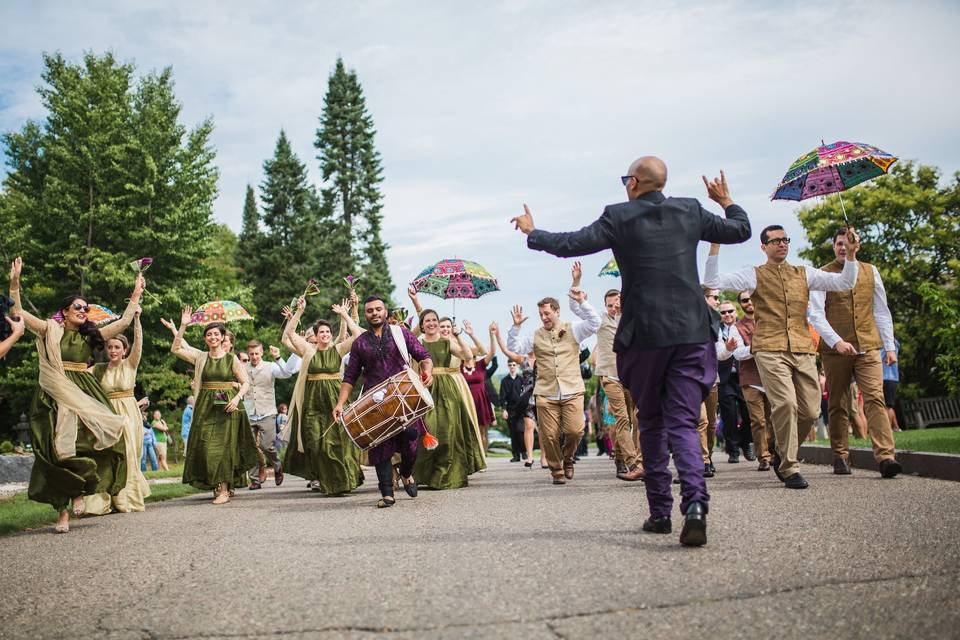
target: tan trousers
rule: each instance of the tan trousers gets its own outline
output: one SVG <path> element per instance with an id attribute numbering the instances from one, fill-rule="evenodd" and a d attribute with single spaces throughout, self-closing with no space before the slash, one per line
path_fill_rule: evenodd
<path id="1" fill-rule="evenodd" d="M 784 478 L 799 473 L 798 449 L 799 443 L 806 439 L 820 411 L 821 394 L 815 355 L 780 351 L 776 352 L 759 352 L 754 355 L 771 408 L 771 416 L 777 449 L 781 459 L 779 469 Z"/>
<path id="2" fill-rule="evenodd" d="M 712 452 L 715 446 L 717 419 L 718 393 L 718 386 L 715 384 L 702 405 L 700 417 L 697 427 L 700 442 L 703 461 L 705 465 L 710 463 L 712 458 Z"/>
<path id="3" fill-rule="evenodd" d="M 602 388 L 607 397 L 609 409 L 616 419 L 615 432 L 613 436 L 614 456 L 616 460 L 621 461 L 630 469 L 639 465 L 642 469 L 642 455 L 637 444 L 637 440 L 639 432 L 636 417 L 636 410 L 628 390 L 624 388 L 621 382 L 605 377 L 601 379 Z"/>
<path id="4" fill-rule="evenodd" d="M 543 396 L 536 396 L 537 419 L 540 437 L 540 445 L 553 477 L 562 477 L 564 464 L 572 465 L 574 456 L 584 431 L 584 402 L 583 393 L 560 400 L 550 400 Z M 564 433 L 564 444 L 562 452 L 560 446 L 560 432 Z"/>
<path id="5" fill-rule="evenodd" d="M 771 410 L 769 400 L 764 393 L 753 387 L 747 386 L 742 389 L 749 411 L 751 423 L 751 429 L 755 452 L 757 459 L 769 462 L 771 456 L 769 447 L 773 440 L 773 426 L 770 417 Z"/>
<path id="6" fill-rule="evenodd" d="M 876 462 L 895 458 L 895 446 L 891 428 L 883 397 L 882 365 L 879 350 L 872 350 L 863 355 L 855 357 L 836 354 L 823 354 L 822 359 L 828 393 L 828 425 L 832 450 L 836 458 L 847 458 L 849 454 L 848 445 L 848 434 L 850 423 L 849 406 L 851 398 L 850 378 L 855 378 L 864 402 L 863 408 Z"/>

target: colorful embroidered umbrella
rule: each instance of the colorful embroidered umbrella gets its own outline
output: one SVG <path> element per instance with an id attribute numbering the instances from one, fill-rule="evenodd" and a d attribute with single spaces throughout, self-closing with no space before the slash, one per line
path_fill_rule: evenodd
<path id="1" fill-rule="evenodd" d="M 609 262 L 603 267 L 598 275 L 601 276 L 605 276 L 620 277 L 620 271 L 615 258 L 611 258 Z"/>
<path id="2" fill-rule="evenodd" d="M 876 147 L 862 143 L 839 141 L 828 145 L 823 144 L 794 161 L 772 195 L 771 200 L 779 199 L 800 201 L 815 196 L 822 196 L 841 192 L 863 182 L 885 174 L 898 158 Z"/>
<path id="3" fill-rule="evenodd" d="M 254 319 L 250 313 L 239 304 L 233 301 L 221 301 L 217 300 L 202 305 L 195 310 L 191 318 L 191 324 L 207 324 L 213 322 L 229 322 Z"/>
<path id="4" fill-rule="evenodd" d="M 89 304 L 89 310 L 87 314 L 87 320 L 99 326 L 119 318 L 120 316 L 104 306 L 96 304 Z M 52 318 L 62 324 L 64 319 L 61 311 L 58 311 Z"/>
<path id="5" fill-rule="evenodd" d="M 500 290 L 498 282 L 485 268 L 474 262 L 454 258 L 441 261 L 423 270 L 410 284 L 419 292 L 427 293 L 445 299 L 476 299 L 486 294 Z"/>

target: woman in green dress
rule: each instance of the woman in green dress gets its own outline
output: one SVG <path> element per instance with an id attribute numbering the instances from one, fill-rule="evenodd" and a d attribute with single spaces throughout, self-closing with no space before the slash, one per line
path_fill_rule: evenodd
<path id="1" fill-rule="evenodd" d="M 306 338 L 300 336 L 296 330 L 305 308 L 305 298 L 297 300 L 297 310 L 286 324 L 283 335 L 283 342 L 302 359 L 290 406 L 288 425 L 290 435 L 283 466 L 293 474 L 310 481 L 310 489 L 329 495 L 345 494 L 356 488 L 361 483 L 360 451 L 342 427 L 330 423 L 340 390 L 342 357 L 349 352 L 355 338 L 363 331 L 350 315 L 348 301 L 332 306 L 332 310 L 341 318 L 341 327 L 348 327 L 352 336 L 334 343 L 330 322 L 319 320 L 312 327 L 312 334 Z"/>
<path id="2" fill-rule="evenodd" d="M 205 352 L 189 346 L 183 340 L 183 335 L 192 318 L 192 307 L 184 307 L 179 327 L 170 350 L 178 357 L 194 366 L 192 393 L 196 400 L 191 424 L 190 445 L 187 449 L 182 482 L 203 490 L 214 490 L 213 504 L 223 504 L 229 502 L 233 488 L 246 484 L 246 470 L 257 465 L 257 453 L 248 417 L 241 402 L 250 385 L 243 366 L 235 356 L 224 351 L 223 339 L 226 334 L 225 325 L 216 321 L 204 327 L 204 340 L 209 350 Z"/>
<path id="3" fill-rule="evenodd" d="M 418 452 L 413 474 L 419 484 L 435 489 L 453 489 L 467 486 L 469 475 L 476 470 L 467 434 L 471 428 L 472 417 L 456 378 L 462 378 L 459 368 L 451 365 L 453 356 L 468 361 L 473 355 L 460 334 L 454 341 L 444 338 L 439 334 L 439 317 L 435 311 L 428 309 L 420 313 L 419 326 L 423 333 L 421 341 L 433 360 L 433 385 L 430 390 L 434 400 L 434 409 L 424 416 L 428 431 L 438 439 L 439 445 L 431 450 L 425 448 L 422 443 Z"/>
<path id="4" fill-rule="evenodd" d="M 28 490 L 29 499 L 50 504 L 60 512 L 55 530 L 60 534 L 69 531 L 70 505 L 74 516 L 84 514 L 84 496 L 102 493 L 116 496 L 127 482 L 127 463 L 124 436 L 125 419 L 116 413 L 100 383 L 87 368 L 95 350 L 103 348 L 106 341 L 122 333 L 132 321 L 145 285 L 142 275 L 138 276 L 130 301 L 121 318 L 99 329 L 87 319 L 89 305 L 82 296 L 68 296 L 61 305 L 62 324 L 58 319 L 43 320 L 23 310 L 20 298 L 20 280 L 22 261 L 18 256 L 11 268 L 10 296 L 14 303 L 12 313 L 23 318 L 28 329 L 36 335 L 39 366 L 38 386 L 30 408 L 30 428 L 35 457 Z"/>

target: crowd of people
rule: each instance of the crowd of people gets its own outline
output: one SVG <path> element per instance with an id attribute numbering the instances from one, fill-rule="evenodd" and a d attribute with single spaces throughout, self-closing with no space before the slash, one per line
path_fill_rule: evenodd
<path id="1" fill-rule="evenodd" d="M 642 530 L 655 533 L 672 532 L 672 483 L 680 484 L 683 545 L 705 545 L 709 495 L 706 480 L 715 474 L 714 454 L 718 423 L 728 464 L 757 460 L 757 471 L 773 471 L 787 489 L 807 488 L 798 460 L 798 444 L 808 437 L 825 401 L 836 474 L 849 474 L 848 434 L 857 396 L 851 397 L 851 381 L 857 384 L 867 431 L 883 478 L 898 475 L 891 425 L 897 345 L 880 275 L 873 266 L 856 261 L 860 241 L 854 230 L 839 226 L 833 242 L 836 260 L 817 270 L 788 263 L 789 238 L 778 224 L 763 228 L 759 238 L 765 264 L 721 274 L 718 264 L 720 245 L 744 242 L 753 234 L 746 212 L 732 201 L 725 177 L 704 181 L 710 198 L 724 209 L 724 218 L 707 212 L 696 199 L 664 197 L 666 166 L 656 157 L 638 159 L 622 178 L 628 200 L 608 207 L 598 221 L 574 233 L 550 233 L 535 228 L 529 209 L 512 221 L 533 249 L 571 258 L 611 248 L 621 270 L 624 288 L 605 291 L 598 311 L 583 288 L 581 263 L 573 263 L 567 304 L 574 321 L 563 319 L 560 300 L 547 296 L 537 302 L 538 327 L 524 331 L 528 318 L 520 304 L 512 307 L 506 336 L 495 321 L 482 341 L 468 320 L 460 325 L 423 306 L 413 286 L 408 291 L 417 321 L 390 311 L 383 296 L 351 297 L 330 308 L 340 322 L 317 319 L 301 330 L 308 303 L 303 297 L 283 310 L 282 344 L 289 357 L 253 338 L 236 352 L 237 337 L 220 321 L 202 326 L 203 349 L 185 341 L 194 311 L 185 306 L 178 322 L 160 319 L 173 335 L 171 353 L 193 367 L 191 387 L 180 431 L 184 446 L 183 482 L 213 493 L 213 504 L 227 504 L 239 489 L 259 490 L 271 475 L 278 486 L 288 472 L 308 482 L 307 489 L 335 497 L 352 492 L 365 481 L 363 467 L 375 468 L 381 509 L 396 505 L 395 488 L 415 499 L 421 487 L 439 490 L 467 487 L 471 476 L 487 469 L 488 433 L 499 411 L 510 435 L 512 461 L 547 470 L 554 486 L 572 482 L 591 421 L 599 450 L 612 460 L 611 471 L 622 481 L 644 483 L 651 513 Z M 122 316 L 99 328 L 88 320 L 89 303 L 78 295 L 65 299 L 56 319 L 41 319 L 24 310 L 20 300 L 21 259 L 11 266 L 10 295 L 14 305 L 5 351 L 28 330 L 35 335 L 41 373 L 29 416 L 35 459 L 28 497 L 50 504 L 60 512 L 55 531 L 68 532 L 70 516 L 142 511 L 150 489 L 143 475 L 147 463 L 166 470 L 169 427 L 158 410 L 147 420 L 145 399 L 137 400 L 134 391 L 143 345 L 140 301 L 147 284 L 140 274 Z M 339 423 L 354 399 L 410 367 L 430 391 L 432 410 L 363 451 Z M 277 402 L 275 381 L 296 377 L 288 406 Z M 492 383 L 498 350 L 509 362 L 497 392 Z M 699 242 L 711 243 L 701 282 L 695 259 Z M 584 379 L 597 376 L 596 392 L 588 397 Z M 582 347 L 594 335 L 597 343 L 592 353 Z"/>

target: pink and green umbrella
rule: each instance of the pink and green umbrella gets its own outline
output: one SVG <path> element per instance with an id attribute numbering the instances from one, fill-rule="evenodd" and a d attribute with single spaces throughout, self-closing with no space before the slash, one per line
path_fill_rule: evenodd
<path id="1" fill-rule="evenodd" d="M 456 258 L 441 261 L 423 270 L 410 284 L 419 292 L 426 293 L 445 299 L 475 299 L 487 294 L 500 290 L 498 282 L 489 271 L 477 263 Z"/>
<path id="2" fill-rule="evenodd" d="M 898 158 L 876 147 L 863 143 L 839 141 L 831 144 L 824 144 L 795 160 L 788 170 L 772 195 L 771 200 L 792 200 L 799 201 L 816 196 L 822 196 L 841 192 L 863 182 L 870 180 L 886 173 Z"/>
<path id="3" fill-rule="evenodd" d="M 98 326 L 108 323 L 119 318 L 120 316 L 106 307 L 98 304 L 89 304 L 89 310 L 87 314 L 87 321 L 91 322 Z M 64 319 L 61 311 L 57 311 L 52 318 L 58 322 L 63 323 Z"/>
<path id="4" fill-rule="evenodd" d="M 217 300 L 202 305 L 195 310 L 191 318 L 191 324 L 207 324 L 213 322 L 229 322 L 253 319 L 252 315 L 238 303 L 230 300 L 221 301 Z"/>

